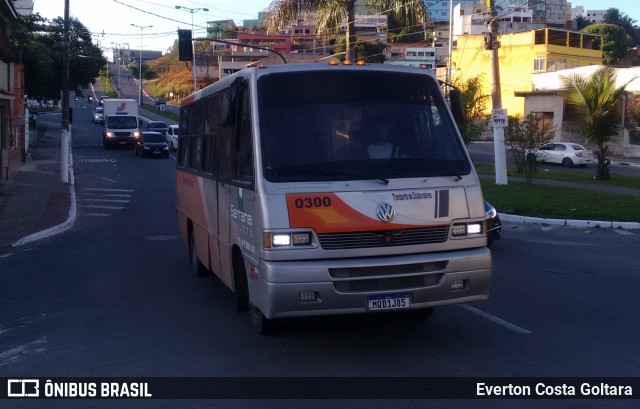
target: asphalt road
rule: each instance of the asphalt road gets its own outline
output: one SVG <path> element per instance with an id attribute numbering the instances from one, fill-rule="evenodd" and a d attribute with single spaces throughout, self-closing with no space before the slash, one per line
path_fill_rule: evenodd
<path id="1" fill-rule="evenodd" d="M 78 107 L 74 113 L 74 150 L 79 215 L 75 227 L 65 234 L 41 241 L 0 259 L 0 377 L 116 377 L 323 377 L 330 380 L 339 377 L 537 377 L 637 377 L 640 359 L 637 353 L 640 336 L 640 321 L 634 318 L 640 307 L 639 287 L 640 235 L 635 232 L 597 229 L 588 230 L 505 224 L 502 239 L 492 245 L 494 268 L 490 301 L 437 308 L 428 322 L 387 315 L 298 319 L 284 322 L 275 336 L 257 336 L 246 313 L 236 314 L 234 296 L 215 277 L 194 277 L 187 260 L 187 248 L 178 237 L 175 214 L 175 158 L 137 158 L 131 149 L 102 149 L 100 127 L 90 122 L 90 107 Z M 497 408 L 635 407 L 638 401 L 470 400 L 324 400 L 315 398 L 303 400 L 131 401 L 12 400 L 7 407 L 46 408 L 147 408 L 277 408 L 286 407 L 325 408 Z"/>

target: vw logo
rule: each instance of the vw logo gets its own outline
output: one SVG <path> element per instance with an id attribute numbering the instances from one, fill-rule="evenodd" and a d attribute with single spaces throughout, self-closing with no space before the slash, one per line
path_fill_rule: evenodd
<path id="1" fill-rule="evenodd" d="M 380 204 L 379 204 L 376 210 L 376 214 L 378 218 L 382 221 L 387 222 L 391 222 L 395 217 L 395 211 L 390 203 L 382 203 Z"/>

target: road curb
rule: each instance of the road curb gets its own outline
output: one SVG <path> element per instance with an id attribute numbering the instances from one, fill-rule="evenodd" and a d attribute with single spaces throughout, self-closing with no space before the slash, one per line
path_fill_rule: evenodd
<path id="1" fill-rule="evenodd" d="M 527 224 L 533 224 L 559 226 L 578 228 L 610 228 L 630 230 L 640 229 L 640 223 L 638 222 L 601 221 L 597 220 L 585 220 L 563 219 L 550 219 L 533 217 L 499 213 L 500 220 L 514 223 Z"/>
<path id="2" fill-rule="evenodd" d="M 73 156 L 70 142 L 69 155 L 69 184 L 70 204 L 67 219 L 62 223 L 24 237 L 11 244 L 11 247 L 17 247 L 39 240 L 59 234 L 69 229 L 74 225 L 76 217 L 76 203 L 75 180 L 73 168 Z"/>

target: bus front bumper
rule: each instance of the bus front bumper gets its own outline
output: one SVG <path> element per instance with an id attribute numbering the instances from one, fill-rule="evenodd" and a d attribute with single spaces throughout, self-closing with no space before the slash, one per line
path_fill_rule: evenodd
<path id="1" fill-rule="evenodd" d="M 414 254 L 410 255 L 331 260 L 293 261 L 261 261 L 257 276 L 250 280 L 252 302 L 259 308 L 267 318 L 365 313 L 371 313 L 393 309 L 420 309 L 449 304 L 469 302 L 488 299 L 491 275 L 491 254 L 487 247 L 449 252 Z"/>

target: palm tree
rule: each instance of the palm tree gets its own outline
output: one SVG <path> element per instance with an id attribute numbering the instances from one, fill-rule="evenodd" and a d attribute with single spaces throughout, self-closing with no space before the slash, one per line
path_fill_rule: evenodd
<path id="1" fill-rule="evenodd" d="M 578 15 L 573 19 L 576 23 L 576 28 L 577 30 L 581 30 L 586 27 L 593 23 L 590 20 L 583 16 Z"/>
<path id="2" fill-rule="evenodd" d="M 627 86 L 635 77 L 621 86 L 616 87 L 616 72 L 613 67 L 603 66 L 598 69 L 588 78 L 575 74 L 560 77 L 563 85 L 563 94 L 568 104 L 575 108 L 581 122 L 583 135 L 587 144 L 591 143 L 597 146 L 598 166 L 595 179 L 609 179 L 609 174 L 606 143 L 618 135 L 621 125 L 621 115 L 620 104 Z"/>
<path id="3" fill-rule="evenodd" d="M 277 30 L 286 24 L 297 21 L 307 13 L 316 13 L 317 19 L 316 28 L 319 33 L 337 33 L 341 25 L 346 21 L 347 25 L 346 34 L 346 57 L 351 60 L 355 60 L 355 10 L 357 0 L 273 0 L 267 10 L 266 23 L 268 28 Z M 393 11 L 399 20 L 421 24 L 426 22 L 428 14 L 424 2 L 420 0 L 362 0 L 364 5 L 374 12 L 381 13 Z"/>

